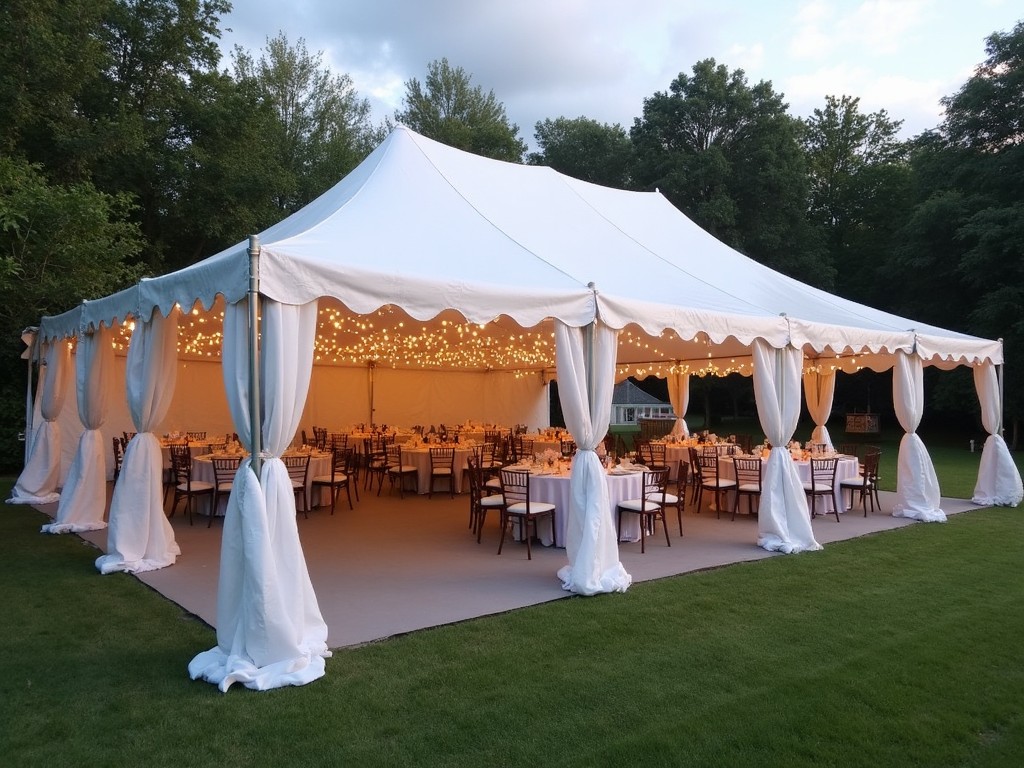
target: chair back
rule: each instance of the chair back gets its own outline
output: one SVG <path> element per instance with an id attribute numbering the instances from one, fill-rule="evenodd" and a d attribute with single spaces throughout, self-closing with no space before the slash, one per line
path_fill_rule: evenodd
<path id="1" fill-rule="evenodd" d="M 354 452 L 346 447 L 335 444 L 331 447 L 332 458 L 332 464 L 331 475 L 332 483 L 338 476 L 349 474 L 349 469 L 351 458 L 350 454 Z"/>
<path id="2" fill-rule="evenodd" d="M 860 444 L 854 443 L 840 443 L 837 448 L 839 454 L 860 458 Z"/>
<path id="3" fill-rule="evenodd" d="M 664 443 L 659 443 L 650 441 L 646 441 L 640 444 L 640 455 L 645 465 L 652 468 L 658 468 L 666 466 L 666 447 Z"/>
<path id="4" fill-rule="evenodd" d="M 294 482 L 298 480 L 304 487 L 310 461 L 310 454 L 300 454 L 302 455 L 283 456 L 281 457 L 290 478 Z"/>
<path id="5" fill-rule="evenodd" d="M 455 449 L 450 447 L 431 447 L 429 450 L 431 469 L 432 472 L 438 469 L 453 469 L 454 463 Z"/>
<path id="6" fill-rule="evenodd" d="M 214 472 L 215 480 L 218 486 L 223 483 L 232 483 L 241 461 L 242 456 L 232 456 L 230 457 L 216 457 L 212 459 L 212 464 Z"/>
<path id="7" fill-rule="evenodd" d="M 529 481 L 530 473 L 525 471 L 502 469 L 500 473 L 502 492 L 507 504 L 511 506 L 520 503 L 529 504 Z"/>
<path id="8" fill-rule="evenodd" d="M 697 457 L 700 474 L 700 478 L 702 482 L 717 482 L 719 475 L 719 457 L 717 451 L 710 453 L 703 453 Z"/>
<path id="9" fill-rule="evenodd" d="M 748 486 L 752 485 L 756 486 L 757 492 L 761 493 L 762 475 L 762 462 L 760 458 L 751 458 L 735 456 L 733 460 L 737 484 Z"/>
<path id="10" fill-rule="evenodd" d="M 186 489 L 190 487 L 191 483 L 191 469 L 192 465 L 190 448 L 185 444 L 170 446 L 171 467 L 175 485 L 185 485 Z"/>
<path id="11" fill-rule="evenodd" d="M 660 506 L 665 506 L 665 501 L 666 487 L 669 474 L 669 468 L 663 468 L 648 470 L 643 472 L 642 481 L 643 488 L 642 503 L 642 508 L 646 508 L 648 504 Z"/>
<path id="12" fill-rule="evenodd" d="M 486 467 L 488 468 L 492 466 L 494 462 L 496 444 L 492 442 L 486 442 L 473 446 L 472 451 L 472 457 L 475 458 L 478 468 L 482 469 Z"/>
<path id="13" fill-rule="evenodd" d="M 349 435 L 347 433 L 333 432 L 329 434 L 328 449 L 340 448 L 343 451 L 348 448 Z"/>
<path id="14" fill-rule="evenodd" d="M 835 477 L 838 461 L 836 457 L 829 457 L 825 458 L 810 458 L 811 486 L 813 492 L 832 492 L 834 488 Z"/>
<path id="15" fill-rule="evenodd" d="M 866 483 L 877 486 L 879 476 L 880 458 L 880 452 L 869 452 L 864 455 L 862 466 L 862 475 Z"/>
<path id="16" fill-rule="evenodd" d="M 207 431 L 186 431 L 186 441 L 205 441 L 207 436 Z"/>
<path id="17" fill-rule="evenodd" d="M 566 458 L 571 458 L 575 453 L 577 449 L 575 441 L 571 439 L 562 439 L 560 442 L 560 451 L 562 456 Z"/>

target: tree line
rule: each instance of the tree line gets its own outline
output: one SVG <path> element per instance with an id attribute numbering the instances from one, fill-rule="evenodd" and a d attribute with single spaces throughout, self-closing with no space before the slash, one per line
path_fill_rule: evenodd
<path id="1" fill-rule="evenodd" d="M 623 189 L 658 190 L 695 222 L 731 246 L 770 267 L 847 298 L 945 327 L 1006 341 L 1006 422 L 1016 428 L 1024 403 L 1020 359 L 1024 336 L 1024 22 L 986 39 L 986 58 L 957 92 L 944 98 L 942 124 L 908 140 L 898 138 L 902 123 L 883 111 L 865 113 L 854 95 L 828 95 L 808 118 L 794 117 L 770 81 L 749 83 L 744 72 L 711 59 L 699 61 L 660 91 L 645 98 L 631 127 L 560 115 L 535 124 L 536 152 L 530 152 L 497 96 L 445 58 L 428 63 L 424 79 L 410 78 L 401 108 L 378 125 L 349 75 L 334 73 L 301 41 L 278 34 L 256 53 L 236 47 L 224 62 L 217 42 L 228 0 L 8 0 L 0 9 L 0 104 L 0 328 L 6 376 L 0 394 L 0 465 L 21 463 L 15 436 L 24 403 L 24 372 L 18 359 L 20 330 L 41 317 L 132 284 L 141 277 L 181 268 L 265 228 L 316 198 L 358 164 L 397 122 L 452 146 L 502 160 L 548 165 L 575 177 Z M 969 376 L 942 376 L 929 391 L 933 407 L 954 412 L 977 411 Z"/>

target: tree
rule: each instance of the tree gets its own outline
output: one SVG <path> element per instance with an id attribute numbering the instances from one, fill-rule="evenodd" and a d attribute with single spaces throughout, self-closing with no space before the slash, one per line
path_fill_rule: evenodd
<path id="1" fill-rule="evenodd" d="M 735 248 L 773 268 L 826 288 L 832 287 L 832 266 L 822 259 L 822 247 L 806 216 L 808 189 L 804 156 L 799 142 L 800 122 L 788 115 L 785 104 L 768 81 L 750 87 L 742 70 L 730 71 L 709 58 L 694 65 L 692 77 L 682 73 L 670 84 L 669 92 L 659 92 L 644 100 L 643 114 L 630 131 L 637 158 L 636 181 L 643 188 L 656 188 L 700 226 Z"/>
<path id="2" fill-rule="evenodd" d="M 23 160 L 0 156 L 0 349 L 3 375 L 0 379 L 0 412 L 17 417 L 4 421 L 0 433 L 0 467 L 19 466 L 23 457 L 16 437 L 24 407 L 25 365 L 18 358 L 21 351 L 20 334 L 24 328 L 36 324 L 41 316 L 65 311 L 86 299 L 106 295 L 138 281 L 142 270 L 130 265 L 142 244 L 136 225 L 127 222 L 128 195 L 108 196 L 85 182 L 73 185 L 50 184 L 40 169 Z"/>
<path id="3" fill-rule="evenodd" d="M 622 189 L 630 189 L 633 160 L 633 146 L 627 134 L 620 124 L 608 125 L 582 116 L 575 119 L 560 117 L 553 120 L 548 119 L 536 123 L 534 134 L 541 152 L 529 154 L 528 163 L 535 165 L 547 165 L 558 171 L 582 180 Z"/>
<path id="4" fill-rule="evenodd" d="M 902 232 L 889 283 L 907 285 L 914 289 L 894 293 L 894 299 L 904 307 L 921 306 L 923 320 L 990 338 L 1003 338 L 1011 362 L 1024 347 L 1024 194 L 1024 21 L 1008 33 L 995 33 L 986 40 L 987 59 L 954 95 L 944 98 L 945 116 L 939 130 L 918 138 L 911 157 L 916 205 Z M 1011 445 L 1017 445 L 1024 406 L 1024 379 L 1020 366 L 1011 364 L 1005 370 L 1004 397 L 1007 423 L 1012 425 Z"/>
<path id="5" fill-rule="evenodd" d="M 240 84 L 249 84 L 276 117 L 269 139 L 283 169 L 279 187 L 274 196 L 278 207 L 288 212 L 294 212 L 331 187 L 360 162 L 383 137 L 382 131 L 371 124 L 369 101 L 357 97 L 350 75 L 333 75 L 322 63 L 322 53 L 311 55 L 301 37 L 293 47 L 282 32 L 274 38 L 268 40 L 264 55 L 257 61 L 236 45 L 234 53 L 235 75 Z"/>
<path id="6" fill-rule="evenodd" d="M 896 138 L 902 121 L 892 121 L 884 110 L 865 115 L 859 111 L 859 99 L 844 95 L 839 98 L 827 95 L 824 109 L 816 109 L 804 124 L 803 142 L 811 181 L 810 218 L 825 234 L 825 241 L 844 296 L 869 303 L 889 303 L 877 289 L 885 283 L 880 278 L 891 252 L 891 239 L 910 213 L 908 146 Z"/>
<path id="7" fill-rule="evenodd" d="M 528 147 L 518 136 L 519 129 L 517 125 L 509 123 L 504 107 L 497 99 L 493 91 L 484 92 L 481 86 L 471 86 L 471 76 L 461 67 L 452 67 L 446 58 L 429 63 L 424 85 L 415 78 L 406 81 L 406 94 L 403 101 L 404 110 L 395 112 L 395 120 L 428 137 L 454 147 L 487 157 L 519 163 Z"/>

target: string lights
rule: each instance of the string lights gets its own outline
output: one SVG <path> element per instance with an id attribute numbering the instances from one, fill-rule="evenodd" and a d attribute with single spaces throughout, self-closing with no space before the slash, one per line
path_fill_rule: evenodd
<path id="1" fill-rule="evenodd" d="M 507 317 L 497 317 L 486 323 L 471 323 L 451 309 L 428 322 L 416 320 L 392 304 L 365 315 L 354 315 L 339 303 L 323 298 L 319 306 L 314 353 L 314 364 L 361 367 L 372 364 L 396 369 L 506 371 L 518 376 L 550 371 L 556 367 L 554 334 L 549 323 L 533 328 L 523 328 Z M 753 366 L 749 355 L 721 355 L 722 346 L 716 345 L 703 332 L 686 341 L 670 328 L 654 337 L 636 326 L 628 326 L 619 333 L 616 378 L 656 376 L 662 378 L 675 374 L 724 377 L 733 374 L 752 376 Z M 224 302 L 220 297 L 209 312 L 197 305 L 180 314 L 178 326 L 178 357 L 184 360 L 219 360 L 223 338 Z M 857 356 L 805 360 L 804 372 L 842 371 L 852 373 L 864 368 Z M 112 344 L 118 354 L 126 354 L 135 322 L 130 317 L 114 328 Z"/>

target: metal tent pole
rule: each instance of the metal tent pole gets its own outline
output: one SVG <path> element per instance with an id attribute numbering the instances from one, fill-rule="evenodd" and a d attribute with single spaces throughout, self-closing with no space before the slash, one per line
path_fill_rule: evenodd
<path id="1" fill-rule="evenodd" d="M 251 454 L 251 467 L 259 480 L 262 464 L 262 448 L 260 394 L 259 323 L 259 261 L 261 249 L 258 236 L 251 234 L 247 253 L 249 257 L 249 287 L 248 291 L 249 333 L 248 343 L 249 349 L 249 399 Z"/>

